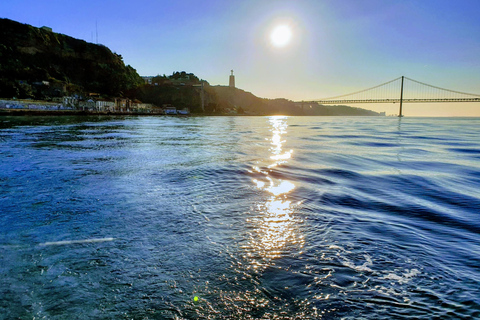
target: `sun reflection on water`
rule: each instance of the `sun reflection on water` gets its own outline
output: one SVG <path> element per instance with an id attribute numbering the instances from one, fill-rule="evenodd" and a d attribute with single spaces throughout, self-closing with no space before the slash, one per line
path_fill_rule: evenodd
<path id="1" fill-rule="evenodd" d="M 273 160 L 273 163 L 254 166 L 250 172 L 262 174 L 251 180 L 257 189 L 267 192 L 267 197 L 262 201 L 257 204 L 257 212 L 251 220 L 255 227 L 255 231 L 252 235 L 250 246 L 251 252 L 247 256 L 259 256 L 263 259 L 272 259 L 280 257 L 285 251 L 287 246 L 294 245 L 303 246 L 303 237 L 297 234 L 296 224 L 298 223 L 294 216 L 296 207 L 299 205 L 293 202 L 288 196 L 291 191 L 295 189 L 295 184 L 285 179 L 278 178 L 278 171 L 273 179 L 270 174 L 274 169 L 277 170 L 283 164 L 287 163 L 292 158 L 293 150 L 284 151 L 283 147 L 286 142 L 284 137 L 287 132 L 287 117 L 270 117 L 269 121 L 271 137 L 266 139 L 271 145 L 269 151 L 271 155 L 264 160 L 268 161 Z M 260 261 L 251 261 L 253 268 L 257 268 L 263 263 Z"/>

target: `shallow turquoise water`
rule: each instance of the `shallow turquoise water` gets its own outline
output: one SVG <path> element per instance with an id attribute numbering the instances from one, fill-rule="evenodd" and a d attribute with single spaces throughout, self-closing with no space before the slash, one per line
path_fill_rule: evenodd
<path id="1" fill-rule="evenodd" d="M 102 117 L 0 117 L 0 319 L 404 319 L 480 318 L 480 191 L 480 119 L 293 117 Z"/>

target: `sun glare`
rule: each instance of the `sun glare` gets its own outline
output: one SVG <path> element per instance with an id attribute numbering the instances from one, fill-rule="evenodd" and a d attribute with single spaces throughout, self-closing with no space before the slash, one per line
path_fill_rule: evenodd
<path id="1" fill-rule="evenodd" d="M 279 47 L 283 47 L 287 45 L 290 41 L 292 36 L 292 32 L 290 28 L 288 26 L 284 25 L 280 25 L 276 27 L 275 27 L 272 32 L 270 36 L 271 41 L 274 46 Z"/>

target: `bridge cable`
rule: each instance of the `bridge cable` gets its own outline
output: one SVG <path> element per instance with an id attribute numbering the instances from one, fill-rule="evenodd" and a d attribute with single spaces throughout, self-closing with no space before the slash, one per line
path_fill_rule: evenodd
<path id="1" fill-rule="evenodd" d="M 432 88 L 438 89 L 449 92 L 466 95 L 478 97 L 480 97 L 480 94 L 476 94 L 468 93 L 452 90 L 439 87 L 427 84 L 407 77 L 404 78 L 407 79 L 416 83 Z M 396 78 L 395 80 L 397 80 Z M 430 92 L 432 92 L 431 90 Z"/>
<path id="2" fill-rule="evenodd" d="M 332 97 L 323 99 L 319 99 L 319 101 L 336 99 L 339 98 L 353 95 L 366 92 L 367 91 L 378 88 L 385 85 L 389 84 L 398 80 L 402 78 L 400 77 L 397 78 L 392 80 L 381 84 L 373 87 L 355 92 Z"/>

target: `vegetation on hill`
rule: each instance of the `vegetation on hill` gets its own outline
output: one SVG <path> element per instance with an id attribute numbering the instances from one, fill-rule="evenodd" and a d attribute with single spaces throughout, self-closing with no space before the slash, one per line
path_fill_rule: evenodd
<path id="1" fill-rule="evenodd" d="M 271 108 L 272 107 L 268 105 L 267 100 L 259 98 L 249 92 L 236 88 L 225 86 L 213 86 L 211 87 L 217 98 L 216 102 L 219 109 L 229 113 L 252 114 L 257 114 L 261 115 L 266 114 L 274 114 L 276 110 Z"/>
<path id="2" fill-rule="evenodd" d="M 379 116 L 380 114 L 376 112 L 364 109 L 340 105 L 321 105 L 310 102 L 300 103 L 285 99 L 264 99 L 256 97 L 251 93 L 237 88 L 233 88 L 226 86 L 214 86 L 213 89 L 216 94 L 219 108 L 227 111 L 234 110 L 240 113 L 255 115 L 293 115 L 330 116 Z"/>
<path id="3" fill-rule="evenodd" d="M 202 98 L 202 81 L 204 86 L 204 101 L 206 113 L 218 113 L 215 108 L 216 104 L 216 97 L 214 92 L 209 88 L 209 84 L 204 80 L 200 80 L 197 76 L 192 73 L 182 72 L 174 72 L 171 76 L 162 75 L 157 75 L 151 79 L 151 84 L 144 84 L 137 87 L 131 91 L 130 96 L 134 97 L 139 100 L 159 106 L 173 106 L 178 109 L 189 108 L 192 113 L 202 113 Z"/>
<path id="4" fill-rule="evenodd" d="M 119 96 L 141 84 L 143 80 L 132 67 L 124 64 L 121 55 L 112 52 L 105 46 L 90 43 L 61 34 L 55 33 L 47 28 L 38 28 L 6 19 L 0 19 L 0 97 L 7 98 L 14 97 L 43 99 L 56 96 L 62 96 L 66 94 L 92 92 L 114 96 Z"/>

